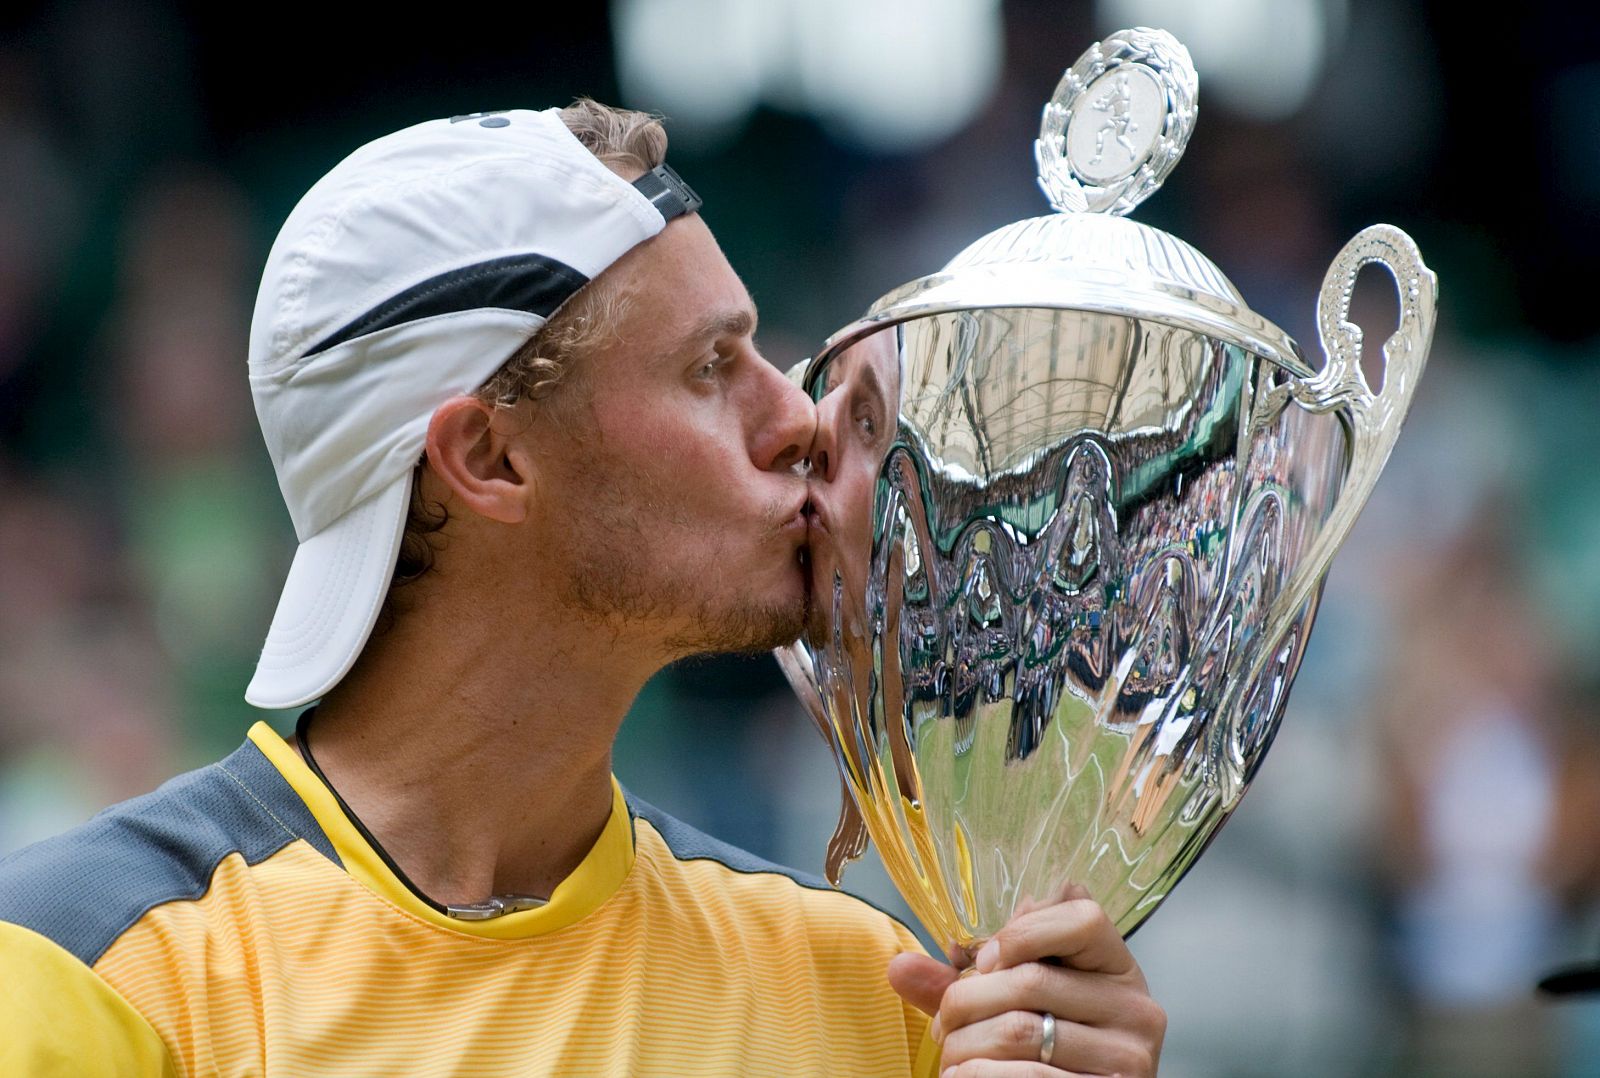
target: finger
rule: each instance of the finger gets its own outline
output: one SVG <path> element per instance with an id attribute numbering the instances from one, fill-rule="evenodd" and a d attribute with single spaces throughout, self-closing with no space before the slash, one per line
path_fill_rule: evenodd
<path id="1" fill-rule="evenodd" d="M 951 943 L 946 950 L 946 959 L 958 972 L 973 968 L 977 947 L 976 945 L 968 946 Z"/>
<path id="2" fill-rule="evenodd" d="M 1052 957 L 1078 969 L 1121 976 L 1133 975 L 1143 985 L 1137 964 L 1122 937 L 1099 904 L 1088 898 L 1078 898 L 1061 902 L 1014 917 L 981 948 L 976 959 L 976 968 L 985 973 Z"/>
<path id="3" fill-rule="evenodd" d="M 951 1030 L 1012 1010 L 1048 1011 L 1061 1019 L 1097 1026 L 1135 1027 L 1150 998 L 1131 982 L 1113 980 L 1102 974 L 1090 973 L 1058 965 L 1029 962 L 1010 968 L 961 979 L 945 992 L 938 1011 L 942 1029 Z"/>
<path id="4" fill-rule="evenodd" d="M 1067 1071 L 1034 1062 L 982 1060 L 972 1060 L 953 1067 L 947 1068 L 941 1072 L 941 1078 L 1095 1078 L 1078 1072 Z"/>
<path id="5" fill-rule="evenodd" d="M 1088 899 L 1093 898 L 1088 888 L 1080 884 L 1068 881 L 1064 883 L 1058 891 L 1056 897 L 1056 901 L 1064 901 L 1078 899 Z"/>
<path id="6" fill-rule="evenodd" d="M 1026 896 L 1018 903 L 1013 911 L 1013 916 L 1033 911 L 1055 903 L 1070 899 L 1090 898 L 1091 894 L 1086 887 L 1076 883 L 1065 882 L 1053 892 L 1041 897 Z"/>
<path id="7" fill-rule="evenodd" d="M 942 1047 L 942 1062 L 946 1067 L 976 1060 L 1010 1060 L 1043 1064 L 1072 1072 L 1100 1075 L 1142 1076 L 1154 1074 L 1153 1062 L 1143 1044 L 1125 1034 L 1056 1019 L 1054 1048 L 1048 1060 L 1040 1059 L 1044 1033 L 1044 1017 L 1034 1011 L 1011 1011 L 949 1032 Z"/>
<path id="8" fill-rule="evenodd" d="M 911 952 L 904 952 L 891 959 L 886 973 L 891 986 L 904 1000 L 930 1016 L 938 1012 L 944 993 L 958 978 L 957 970 L 928 956 Z"/>

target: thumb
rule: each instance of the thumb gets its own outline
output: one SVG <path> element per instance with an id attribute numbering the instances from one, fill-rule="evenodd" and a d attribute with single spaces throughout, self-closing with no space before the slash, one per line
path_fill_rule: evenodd
<path id="1" fill-rule="evenodd" d="M 895 956 L 888 965 L 887 974 L 891 986 L 904 1000 L 930 1016 L 938 1012 L 945 990 L 959 977 L 955 969 L 926 955 L 908 951 Z"/>

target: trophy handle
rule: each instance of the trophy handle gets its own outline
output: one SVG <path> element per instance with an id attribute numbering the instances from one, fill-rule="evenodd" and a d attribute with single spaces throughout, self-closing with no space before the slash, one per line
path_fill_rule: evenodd
<path id="1" fill-rule="evenodd" d="M 1337 549 L 1346 539 L 1390 455 L 1428 355 L 1435 324 L 1438 278 L 1423 262 L 1416 244 L 1403 230 L 1387 224 L 1374 224 L 1357 233 L 1336 256 L 1324 279 L 1317 302 L 1318 330 L 1327 362 L 1311 377 L 1291 376 L 1262 395 L 1252 419 L 1252 439 L 1279 416 L 1290 400 L 1313 413 L 1338 412 L 1345 422 L 1349 441 L 1349 465 L 1330 513 L 1270 609 L 1261 638 L 1270 646 L 1261 648 L 1230 693 L 1235 707 L 1281 649 L 1278 644 L 1316 591 Z M 1383 345 L 1384 370 L 1380 391 L 1372 390 L 1361 367 L 1362 329 L 1348 318 L 1354 285 L 1360 270 L 1376 262 L 1392 275 L 1399 294 L 1400 324 Z M 1248 776 L 1247 771 L 1230 776 L 1224 799 L 1236 798 Z M 1248 762 L 1237 758 L 1231 762 L 1242 769 Z"/>
<path id="2" fill-rule="evenodd" d="M 1289 395 L 1311 412 L 1324 413 L 1344 407 L 1352 429 L 1351 465 L 1339 498 L 1359 494 L 1343 515 L 1348 519 L 1339 537 L 1341 541 L 1388 459 L 1426 361 L 1434 329 L 1438 279 L 1425 265 L 1415 243 L 1402 229 L 1379 223 L 1358 232 L 1335 257 L 1321 286 L 1317 307 L 1319 337 L 1327 360 L 1320 371 L 1309 378 L 1295 378 L 1269 392 L 1264 422 L 1275 416 Z M 1361 270 L 1374 262 L 1386 268 L 1394 279 L 1399 293 L 1400 317 L 1396 331 L 1381 347 L 1385 363 L 1382 390 L 1373 392 L 1360 365 L 1363 330 L 1348 319 L 1355 281 Z"/>
<path id="3" fill-rule="evenodd" d="M 803 645 L 797 642 L 774 650 L 774 657 L 806 711 L 836 759 L 840 759 L 834 736 L 823 707 L 820 689 L 813 664 Z M 825 864 L 826 879 L 837 888 L 840 884 L 844 867 L 864 854 L 868 841 L 867 830 L 841 765 L 840 772 L 841 814 L 827 848 Z"/>

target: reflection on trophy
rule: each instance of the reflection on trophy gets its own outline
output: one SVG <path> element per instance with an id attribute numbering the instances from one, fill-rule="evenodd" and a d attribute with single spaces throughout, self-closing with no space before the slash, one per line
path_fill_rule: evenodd
<path id="1" fill-rule="evenodd" d="M 1164 32 L 1137 28 L 1107 37 L 1069 69 L 1047 108 L 1036 149 L 1041 183 L 1058 212 L 1000 228 L 960 253 L 942 271 L 895 289 L 830 339 L 798 375 L 819 406 L 821 426 L 813 455 L 812 618 L 805 638 L 778 658 L 836 754 L 846 797 L 827 862 L 830 880 L 871 840 L 911 908 L 939 943 L 967 948 L 996 931 L 1024 900 L 1053 898 L 1067 882 L 1085 885 L 1126 935 L 1156 910 L 1238 804 L 1272 741 L 1311 630 L 1324 576 L 1387 459 L 1424 363 L 1433 328 L 1436 282 L 1407 235 L 1385 224 L 1364 229 L 1336 256 L 1317 301 L 1324 362 L 1314 368 L 1281 330 L 1256 314 L 1213 263 L 1180 239 L 1122 217 L 1157 188 L 1180 157 L 1195 120 L 1196 79 L 1186 50 Z M 1374 262 L 1392 274 L 1400 293 L 1401 325 L 1384 345 L 1385 375 L 1375 389 L 1360 369 L 1361 331 L 1347 320 L 1356 273 Z"/>

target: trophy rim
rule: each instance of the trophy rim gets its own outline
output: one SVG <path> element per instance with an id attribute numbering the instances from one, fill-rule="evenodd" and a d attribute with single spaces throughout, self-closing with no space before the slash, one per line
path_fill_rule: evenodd
<path id="1" fill-rule="evenodd" d="M 1144 280 L 1132 299 L 1126 282 L 1092 281 L 1070 273 L 1052 274 L 1037 264 L 1000 264 L 963 267 L 918 278 L 884 295 L 861 317 L 830 335 L 808 365 L 800 384 L 809 394 L 822 370 L 838 353 L 876 331 L 916 319 L 950 313 L 1008 309 L 1060 310 L 1125 317 L 1185 330 L 1238 347 L 1303 379 L 1316 375 L 1296 341 L 1277 326 L 1243 305 L 1230 303 L 1215 295 L 1157 281 Z"/>

